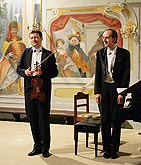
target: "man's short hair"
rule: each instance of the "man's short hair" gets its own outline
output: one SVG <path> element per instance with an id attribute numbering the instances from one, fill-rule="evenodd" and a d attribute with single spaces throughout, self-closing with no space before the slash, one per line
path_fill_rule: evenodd
<path id="1" fill-rule="evenodd" d="M 42 32 L 38 30 L 32 30 L 29 34 L 29 35 L 35 33 L 39 34 L 39 35 L 42 39 Z"/>

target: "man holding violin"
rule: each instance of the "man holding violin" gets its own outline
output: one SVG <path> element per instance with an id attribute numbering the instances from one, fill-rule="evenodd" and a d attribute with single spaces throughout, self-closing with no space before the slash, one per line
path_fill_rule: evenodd
<path id="1" fill-rule="evenodd" d="M 55 77 L 57 77 L 58 73 L 55 56 L 52 52 L 42 47 L 42 43 L 43 37 L 42 38 L 42 33 L 43 32 L 34 30 L 30 32 L 29 37 L 32 47 L 28 48 L 26 48 L 22 55 L 21 59 L 17 67 L 17 73 L 22 77 L 24 77 L 24 85 L 25 103 L 25 107 L 28 119 L 29 119 L 32 134 L 34 142 L 33 150 L 27 154 L 29 155 L 27 156 L 32 156 L 40 154 L 45 158 L 50 156 L 49 152 L 50 146 L 50 124 L 49 120 L 50 114 L 51 89 L 51 79 Z"/>

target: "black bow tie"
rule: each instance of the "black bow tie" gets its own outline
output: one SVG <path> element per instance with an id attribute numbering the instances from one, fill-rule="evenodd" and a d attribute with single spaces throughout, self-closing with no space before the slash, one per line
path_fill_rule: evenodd
<path id="1" fill-rule="evenodd" d="M 108 50 L 107 53 L 109 55 L 111 55 L 113 52 L 114 51 Z"/>
<path id="2" fill-rule="evenodd" d="M 36 51 L 38 53 L 42 51 L 42 49 L 33 49 L 34 54 Z"/>

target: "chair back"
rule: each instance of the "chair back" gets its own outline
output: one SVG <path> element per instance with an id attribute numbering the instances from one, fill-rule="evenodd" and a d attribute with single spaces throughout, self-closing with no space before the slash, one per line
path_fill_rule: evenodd
<path id="1" fill-rule="evenodd" d="M 74 124 L 78 122 L 79 121 L 86 119 L 85 115 L 83 116 L 78 116 L 81 114 L 88 114 L 89 112 L 89 94 L 81 93 L 83 92 L 79 92 L 75 95 L 74 96 Z"/>

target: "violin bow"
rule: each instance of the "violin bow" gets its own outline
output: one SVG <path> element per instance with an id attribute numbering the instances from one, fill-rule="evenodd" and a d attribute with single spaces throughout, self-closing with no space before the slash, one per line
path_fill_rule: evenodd
<path id="1" fill-rule="evenodd" d="M 50 56 L 48 56 L 38 64 L 37 65 L 36 67 L 40 66 L 40 65 L 53 55 L 54 55 L 54 53 L 58 52 L 56 50 L 54 51 L 53 52 L 48 55 Z"/>

